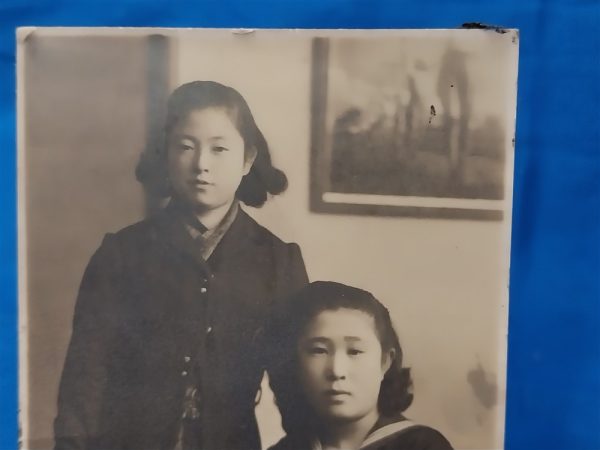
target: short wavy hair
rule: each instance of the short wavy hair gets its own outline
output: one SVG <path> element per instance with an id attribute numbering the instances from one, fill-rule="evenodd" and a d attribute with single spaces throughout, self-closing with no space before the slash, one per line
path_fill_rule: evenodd
<path id="1" fill-rule="evenodd" d="M 375 330 L 384 353 L 393 349 L 395 356 L 382 381 L 377 405 L 381 415 L 391 417 L 405 411 L 411 404 L 413 399 L 410 369 L 402 366 L 403 355 L 399 340 L 388 311 L 370 292 L 343 284 L 329 281 L 317 281 L 307 285 L 275 312 L 269 334 L 269 344 L 271 364 L 269 375 L 271 383 L 282 418 L 284 428 L 289 435 L 304 434 L 315 426 L 314 415 L 302 392 L 297 356 L 297 344 L 302 334 L 310 322 L 321 312 L 343 308 L 359 310 L 374 318 Z"/>
<path id="2" fill-rule="evenodd" d="M 180 85 L 168 99 L 164 132 L 159 144 L 143 152 L 136 169 L 136 177 L 151 194 L 160 197 L 168 197 L 172 195 L 168 174 L 167 162 L 168 142 L 173 129 L 192 111 L 212 107 L 220 107 L 225 109 L 244 141 L 245 151 L 256 150 L 256 157 L 248 174 L 243 177 L 236 193 L 237 198 L 249 206 L 261 207 L 268 198 L 268 194 L 275 195 L 282 193 L 287 187 L 287 177 L 283 172 L 272 165 L 269 147 L 263 134 L 258 127 L 247 103 L 241 94 L 232 88 L 213 81 L 196 81 Z"/>

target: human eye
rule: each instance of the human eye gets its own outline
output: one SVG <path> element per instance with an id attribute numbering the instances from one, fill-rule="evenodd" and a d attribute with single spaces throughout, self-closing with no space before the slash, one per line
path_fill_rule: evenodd
<path id="1" fill-rule="evenodd" d="M 214 152 L 220 153 L 228 151 L 228 148 L 224 146 L 214 146 L 213 149 Z"/>
<path id="2" fill-rule="evenodd" d="M 319 346 L 309 346 L 307 349 L 307 353 L 311 355 L 320 355 L 327 354 L 327 350 L 325 347 Z"/>
<path id="3" fill-rule="evenodd" d="M 348 355 L 353 356 L 357 356 L 363 353 L 364 353 L 364 351 L 360 349 L 356 348 L 349 348 L 347 351 Z"/>
<path id="4" fill-rule="evenodd" d="M 189 151 L 194 149 L 194 145 L 190 142 L 184 140 L 182 141 L 177 141 L 175 144 L 175 148 L 180 151 Z"/>

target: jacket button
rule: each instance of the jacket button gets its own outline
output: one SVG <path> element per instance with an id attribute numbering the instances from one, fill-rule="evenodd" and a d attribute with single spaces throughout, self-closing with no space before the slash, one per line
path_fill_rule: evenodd
<path id="1" fill-rule="evenodd" d="M 206 330 L 206 333 L 209 334 L 211 333 L 213 329 L 212 330 L 212 326 L 208 326 Z"/>
<path id="2" fill-rule="evenodd" d="M 184 377 L 186 377 L 188 374 L 188 372 L 184 370 L 184 371 L 181 372 L 181 376 Z"/>
<path id="3" fill-rule="evenodd" d="M 189 356 L 184 356 L 184 361 L 187 363 L 189 363 L 191 359 L 191 357 Z"/>
<path id="4" fill-rule="evenodd" d="M 201 293 L 205 293 L 207 292 L 207 288 L 206 287 L 202 287 L 200 290 Z"/>

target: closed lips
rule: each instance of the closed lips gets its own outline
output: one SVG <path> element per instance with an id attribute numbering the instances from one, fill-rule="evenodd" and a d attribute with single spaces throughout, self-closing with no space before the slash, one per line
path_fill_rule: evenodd
<path id="1" fill-rule="evenodd" d="M 347 391 L 341 390 L 331 389 L 324 392 L 326 393 L 324 394 L 333 396 L 336 395 L 351 395 L 351 393 Z"/>

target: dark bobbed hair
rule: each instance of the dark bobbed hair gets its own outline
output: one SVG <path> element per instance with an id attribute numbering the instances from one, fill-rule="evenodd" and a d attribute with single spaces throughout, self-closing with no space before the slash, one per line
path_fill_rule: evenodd
<path id="1" fill-rule="evenodd" d="M 152 194 L 161 197 L 167 197 L 172 195 L 167 166 L 167 155 L 170 136 L 174 128 L 192 111 L 212 107 L 220 107 L 225 109 L 244 141 L 246 152 L 256 150 L 256 158 L 248 174 L 243 177 L 236 193 L 237 198 L 249 206 L 261 207 L 267 199 L 268 194 L 276 195 L 282 193 L 287 187 L 287 177 L 283 172 L 272 165 L 269 147 L 262 133 L 256 124 L 248 104 L 239 92 L 232 88 L 213 81 L 195 81 L 179 86 L 171 95 L 167 103 L 167 110 L 163 137 L 159 145 L 142 153 L 141 157 L 136 169 L 136 177 Z"/>
<path id="2" fill-rule="evenodd" d="M 282 416 L 283 426 L 288 434 L 303 434 L 317 426 L 314 422 L 314 413 L 307 403 L 298 377 L 297 344 L 302 334 L 310 322 L 321 312 L 343 308 L 359 310 L 373 317 L 376 333 L 381 345 L 383 354 L 393 350 L 394 358 L 382 381 L 377 405 L 380 415 L 392 417 L 406 410 L 411 404 L 413 399 L 410 369 L 402 366 L 403 355 L 397 334 L 394 330 L 388 310 L 370 292 L 343 284 L 329 281 L 316 281 L 307 285 L 275 312 L 269 336 L 272 364 L 269 374 L 276 396 L 276 400 Z"/>

